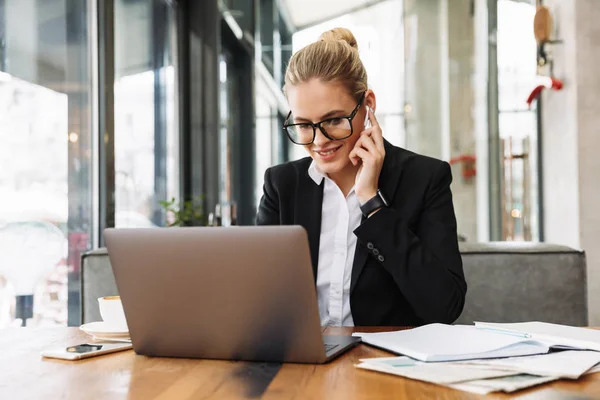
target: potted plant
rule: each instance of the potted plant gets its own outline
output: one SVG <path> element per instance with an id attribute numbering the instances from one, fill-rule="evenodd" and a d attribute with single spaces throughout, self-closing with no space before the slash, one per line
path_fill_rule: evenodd
<path id="1" fill-rule="evenodd" d="M 159 203 L 167 215 L 168 227 L 197 226 L 206 226 L 206 219 L 204 214 L 203 199 L 201 195 L 190 200 L 186 200 L 182 204 L 174 198 L 168 201 L 159 201 Z"/>

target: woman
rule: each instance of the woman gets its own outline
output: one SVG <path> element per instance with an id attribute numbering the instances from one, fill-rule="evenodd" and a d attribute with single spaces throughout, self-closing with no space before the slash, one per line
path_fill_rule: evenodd
<path id="1" fill-rule="evenodd" d="M 366 71 L 360 59 L 355 38 L 348 29 L 337 28 L 323 34 L 320 40 L 300 50 L 291 58 L 286 73 L 284 90 L 291 109 L 284 126 L 291 141 L 305 148 L 310 157 L 270 168 L 265 173 L 264 193 L 259 206 L 257 225 L 302 225 L 307 229 L 317 289 L 321 325 L 348 326 L 415 326 L 434 322 L 451 323 L 461 314 L 467 288 L 457 241 L 456 222 L 450 189 L 451 171 L 447 163 L 398 148 L 385 141 L 375 115 L 376 99 L 374 92 L 368 88 Z"/>

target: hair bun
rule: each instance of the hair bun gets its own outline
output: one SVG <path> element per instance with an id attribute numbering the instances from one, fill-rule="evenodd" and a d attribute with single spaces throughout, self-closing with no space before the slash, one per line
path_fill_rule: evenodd
<path id="1" fill-rule="evenodd" d="M 338 27 L 325 32 L 320 35 L 320 40 L 325 41 L 341 41 L 345 42 L 353 48 L 358 50 L 358 45 L 356 40 L 353 34 L 350 30 L 346 28 Z"/>

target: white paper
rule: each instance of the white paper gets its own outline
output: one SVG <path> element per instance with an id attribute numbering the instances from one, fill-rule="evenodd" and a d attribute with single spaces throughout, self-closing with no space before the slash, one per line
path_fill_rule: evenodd
<path id="1" fill-rule="evenodd" d="M 528 357 L 522 357 L 498 360 L 483 360 L 437 363 L 425 363 L 404 356 L 361 359 L 361 363 L 357 367 L 447 386 L 459 390 L 485 395 L 493 392 L 502 391 L 508 393 L 560 379 L 558 376 L 541 376 L 533 374 L 522 373 L 516 369 L 510 369 L 510 362 L 521 359 L 522 364 L 538 365 L 543 367 L 544 360 L 553 355 L 549 364 L 557 368 L 561 360 L 572 367 L 564 366 L 572 373 L 574 363 L 581 371 L 584 367 L 581 361 L 567 360 L 566 352 L 547 355 Z M 600 364 L 588 369 L 583 375 L 600 372 Z M 578 351 L 574 353 L 590 354 L 599 353 Z M 494 365 L 494 362 L 504 362 L 508 365 Z M 588 363 L 593 362 L 590 357 Z M 532 361 L 537 358 L 536 363 Z"/>
<path id="2" fill-rule="evenodd" d="M 494 368 L 505 369 L 527 374 L 543 376 L 551 376 L 572 379 L 577 379 L 588 371 L 600 362 L 600 352 L 590 351 L 564 351 L 542 355 L 484 360 L 475 360 L 463 362 L 464 365 L 479 366 L 487 366 Z"/>
<path id="3" fill-rule="evenodd" d="M 485 395 L 494 392 L 500 391 L 510 393 L 523 389 L 560 379 L 556 377 L 543 377 L 531 375 L 521 374 L 511 376 L 481 380 L 476 380 L 462 383 L 447 385 L 449 387 L 460 390 Z"/>
<path id="4" fill-rule="evenodd" d="M 600 351 L 600 330 L 589 329 L 549 323 L 539 322 L 509 323 L 497 323 L 475 322 L 476 327 L 480 329 L 487 329 L 510 334 L 520 334 L 535 339 L 553 342 L 557 344 L 576 348 Z"/>
<path id="5" fill-rule="evenodd" d="M 585 375 L 590 374 L 596 373 L 600 372 L 600 365 L 597 365 L 586 372 Z"/>
<path id="6" fill-rule="evenodd" d="M 446 384 L 469 381 L 494 377 L 503 377 L 518 374 L 514 372 L 503 370 L 483 369 L 476 367 L 472 367 L 465 365 L 457 365 L 450 363 L 425 363 L 414 360 L 408 357 L 394 357 L 390 358 L 382 358 L 361 360 L 361 363 L 355 366 L 359 368 L 396 375 L 412 379 L 424 381 L 437 384 Z"/>
<path id="7" fill-rule="evenodd" d="M 473 359 L 504 357 L 547 353 L 549 348 L 544 344 L 514 335 L 508 335 L 480 330 L 465 326 L 456 326 L 441 324 L 431 324 L 409 330 L 377 333 L 357 333 L 353 336 L 360 336 L 363 342 L 378 347 L 422 361 L 449 361 Z"/>

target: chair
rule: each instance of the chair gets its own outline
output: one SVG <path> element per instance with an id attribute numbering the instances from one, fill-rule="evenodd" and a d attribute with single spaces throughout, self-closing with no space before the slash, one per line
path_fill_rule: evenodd
<path id="1" fill-rule="evenodd" d="M 476 321 L 507 322 L 531 321 L 533 320 L 577 326 L 584 326 L 588 325 L 587 304 L 586 261 L 584 252 L 564 246 L 542 243 L 520 242 L 506 242 L 472 243 L 466 242 L 460 244 L 464 270 L 468 286 L 466 302 L 463 312 L 455 323 L 470 324 Z"/>
<path id="2" fill-rule="evenodd" d="M 535 320 L 577 326 L 584 326 L 588 324 L 587 311 L 586 265 L 584 252 L 567 247 L 542 243 L 514 242 L 470 243 L 465 241 L 460 246 L 468 288 L 466 303 L 462 314 L 456 322 L 462 324 L 471 324 L 475 321 L 514 322 Z M 118 294 L 106 249 L 99 249 L 83 255 L 82 264 L 82 322 L 96 321 L 100 319 L 97 304 L 97 297 Z"/>
<path id="3" fill-rule="evenodd" d="M 118 295 L 118 291 L 110 262 L 106 248 L 100 248 L 86 253 L 82 255 L 81 272 L 81 319 L 82 323 L 87 323 L 102 320 L 98 308 L 98 297 Z"/>

